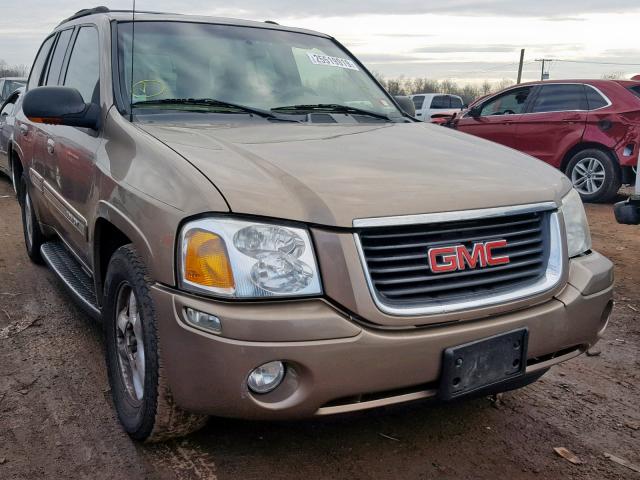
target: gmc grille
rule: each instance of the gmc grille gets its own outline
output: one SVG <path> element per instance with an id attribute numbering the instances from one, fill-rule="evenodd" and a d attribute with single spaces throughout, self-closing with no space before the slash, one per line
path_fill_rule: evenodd
<path id="1" fill-rule="evenodd" d="M 549 288 L 551 280 L 559 281 L 562 268 L 561 256 L 555 251 L 552 268 L 548 265 L 552 248 L 551 223 L 557 229 L 557 213 L 550 211 L 534 211 L 504 216 L 438 223 L 361 228 L 356 235 L 367 271 L 369 283 L 378 302 L 388 307 L 397 309 L 447 305 L 454 303 L 473 304 L 476 299 L 484 299 L 491 304 L 491 298 L 506 293 L 512 293 L 528 288 L 533 293 Z M 429 266 L 428 250 L 439 247 L 464 246 L 471 253 L 475 244 L 505 239 L 507 246 L 493 251 L 495 256 L 509 256 L 510 263 L 496 266 L 480 266 L 443 273 L 434 273 Z M 556 232 L 554 249 L 560 250 L 559 236 Z"/>

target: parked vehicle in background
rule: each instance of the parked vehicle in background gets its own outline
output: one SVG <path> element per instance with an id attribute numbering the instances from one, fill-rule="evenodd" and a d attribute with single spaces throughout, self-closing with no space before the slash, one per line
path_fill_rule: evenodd
<path id="1" fill-rule="evenodd" d="M 434 116 L 439 117 L 445 117 L 461 111 L 464 106 L 463 99 L 456 95 L 433 93 L 427 94 L 415 94 L 410 96 L 414 103 L 416 111 L 416 118 L 426 122 L 431 122 Z"/>
<path id="2" fill-rule="evenodd" d="M 536 160 L 493 143 L 419 121 L 407 115 L 358 60 L 331 37 L 317 32 L 251 21 L 150 13 L 137 13 L 134 36 L 131 13 L 100 8 L 81 12 L 60 24 L 44 42 L 36 58 L 18 120 L 18 146 L 11 160 L 23 173 L 19 191 L 27 253 L 34 262 L 46 262 L 90 315 L 104 323 L 107 363 L 113 403 L 124 429 L 136 440 L 160 440 L 197 430 L 208 415 L 257 419 L 291 419 L 336 414 L 435 397 L 446 400 L 522 387 L 538 379 L 553 365 L 579 355 L 599 340 L 607 325 L 613 302 L 612 263 L 592 249 L 588 223 L 580 198 L 565 176 Z"/>
<path id="3" fill-rule="evenodd" d="M 636 177 L 635 192 L 627 200 L 616 203 L 614 207 L 615 216 L 618 223 L 632 225 L 640 225 L 640 162 L 636 168 Z"/>
<path id="4" fill-rule="evenodd" d="M 636 180 L 633 168 L 637 165 L 640 146 L 640 82 L 616 80 L 564 80 L 527 83 L 515 86 L 474 102 L 467 111 L 452 122 L 452 126 L 458 130 L 491 140 L 524 152 L 542 160 L 566 173 L 584 200 L 592 202 L 604 202 L 612 200 L 616 195 L 622 183 L 632 183 Z"/>
<path id="5" fill-rule="evenodd" d="M 14 128 L 15 124 L 15 115 L 19 110 L 22 97 L 25 89 L 22 87 L 10 94 L 6 101 L 0 105 L 0 171 L 10 176 L 12 180 L 14 191 L 17 191 L 17 180 L 13 174 L 12 167 L 10 160 L 10 152 L 13 147 L 15 140 Z"/>
<path id="6" fill-rule="evenodd" d="M 6 77 L 4 78 L 0 78 L 0 103 L 2 103 L 14 92 L 18 89 L 25 86 L 28 80 L 24 78 L 12 77 Z"/>

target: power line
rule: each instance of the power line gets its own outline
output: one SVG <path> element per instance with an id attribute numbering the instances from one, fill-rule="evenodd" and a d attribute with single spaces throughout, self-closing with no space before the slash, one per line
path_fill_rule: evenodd
<path id="1" fill-rule="evenodd" d="M 610 62 L 606 62 L 579 60 L 552 59 L 546 59 L 547 61 L 551 61 L 567 63 L 589 64 L 602 65 L 608 65 L 629 66 L 640 66 L 640 63 L 630 63 Z"/>

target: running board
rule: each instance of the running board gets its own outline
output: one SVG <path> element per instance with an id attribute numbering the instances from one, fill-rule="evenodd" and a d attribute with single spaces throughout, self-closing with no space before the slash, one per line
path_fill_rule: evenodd
<path id="1" fill-rule="evenodd" d="M 101 313 L 97 303 L 93 278 L 84 271 L 80 264 L 72 255 L 61 241 L 57 240 L 45 243 L 41 247 L 41 255 L 45 262 L 63 283 L 69 292 L 76 300 L 86 313 L 96 320 L 101 319 Z"/>

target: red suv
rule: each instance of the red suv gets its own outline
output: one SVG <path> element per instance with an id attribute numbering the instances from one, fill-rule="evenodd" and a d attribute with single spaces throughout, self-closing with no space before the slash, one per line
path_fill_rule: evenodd
<path id="1" fill-rule="evenodd" d="M 637 164 L 640 141 L 640 81 L 588 80 L 564 80 L 521 84 L 475 101 L 464 114 L 452 123 L 457 129 L 516 149 L 536 157 L 565 172 L 585 201 L 602 202 L 611 200 L 617 193 L 622 183 L 632 183 L 635 177 L 633 169 Z"/>

